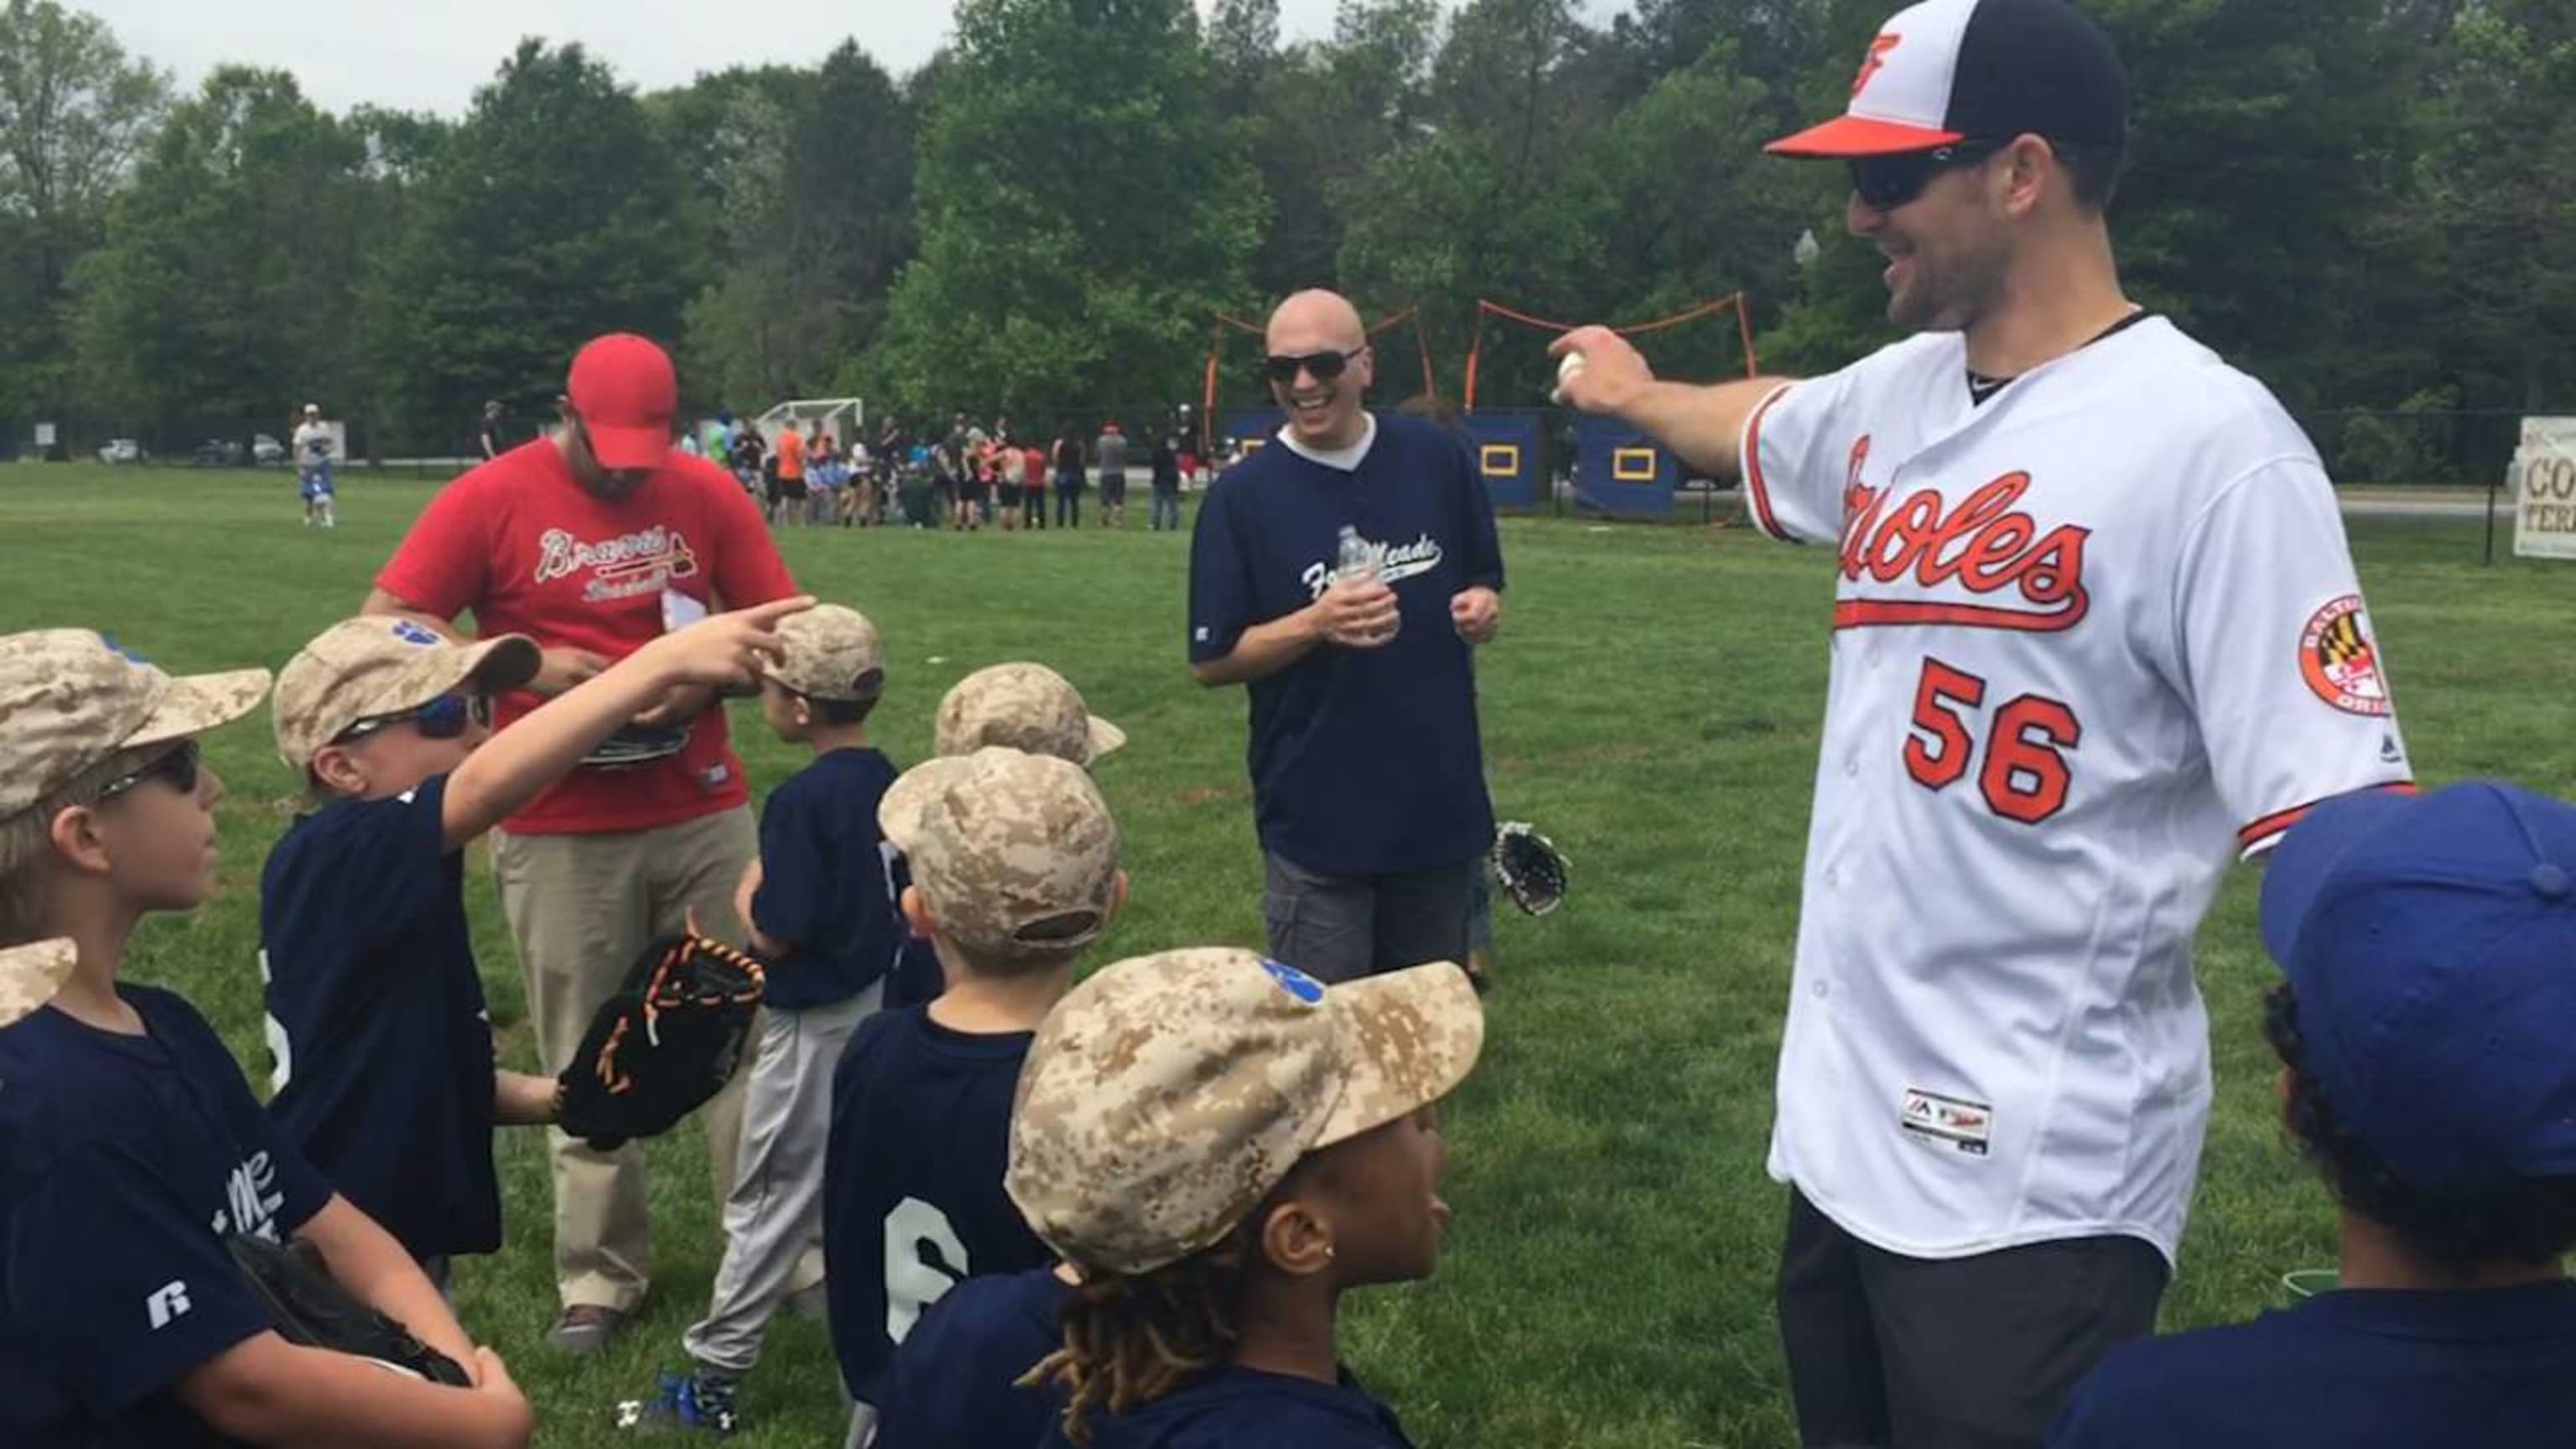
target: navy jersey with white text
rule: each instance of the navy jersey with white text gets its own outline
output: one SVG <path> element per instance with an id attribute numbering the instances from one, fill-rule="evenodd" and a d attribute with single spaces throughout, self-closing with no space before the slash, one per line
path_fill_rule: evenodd
<path id="1" fill-rule="evenodd" d="M 226 1047 L 191 1005 L 167 990 L 123 984 L 118 993 L 143 1021 L 140 1036 L 100 1030 L 49 1007 L 0 1030 L 0 1340 L 0 1443 L 18 1449 L 94 1446 L 181 1449 L 229 1443 L 180 1407 L 169 1387 L 189 1371 L 274 1325 L 223 1245 L 232 1232 L 288 1237 L 329 1201 L 331 1191 L 262 1112 Z"/>
<path id="2" fill-rule="evenodd" d="M 941 1026 L 920 1007 L 874 1014 L 855 1030 L 835 1071 L 824 1197 L 826 1281 L 834 1348 L 852 1396 L 873 1405 L 887 1361 L 925 1309 L 968 1275 L 1015 1272 L 1054 1261 L 1004 1191 L 1010 1118 L 1018 1077 L 1034 1033 L 967 1034 Z"/>
<path id="3" fill-rule="evenodd" d="M 1195 665 L 1226 657 L 1250 628 L 1308 608 L 1333 580 L 1340 529 L 1348 525 L 1379 551 L 1379 575 L 1397 594 L 1402 624 L 1394 641 L 1373 650 L 1320 645 L 1286 668 L 1250 683 L 1249 765 L 1255 788 L 1257 829 L 1265 849 L 1313 872 L 1336 874 L 1420 871 L 1464 861 L 1488 849 L 1494 836 L 1477 721 L 1472 653 L 1450 621 L 1451 599 L 1469 586 L 1504 587 L 1504 569 L 1490 501 L 1463 445 L 1426 421 L 1382 415 L 1364 456 L 1348 471 L 1305 457 L 1280 440 L 1259 448 L 1212 485 L 1194 529 L 1190 582 L 1188 656 Z"/>

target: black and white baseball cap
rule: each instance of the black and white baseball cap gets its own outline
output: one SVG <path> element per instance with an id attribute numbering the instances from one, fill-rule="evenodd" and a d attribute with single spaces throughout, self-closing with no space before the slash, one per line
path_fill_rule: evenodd
<path id="1" fill-rule="evenodd" d="M 1844 115 L 1768 144 L 1767 152 L 1792 157 L 1850 158 L 1928 150 L 1968 139 L 2004 139 L 2028 133 L 2063 142 L 2116 146 L 2124 143 L 2127 124 L 2127 79 L 2114 47 L 2100 27 L 2062 0 L 1924 0 L 1893 15 L 1869 45 Z"/>

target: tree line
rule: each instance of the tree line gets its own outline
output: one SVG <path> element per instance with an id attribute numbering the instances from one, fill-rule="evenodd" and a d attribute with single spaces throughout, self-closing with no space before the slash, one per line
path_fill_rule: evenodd
<path id="1" fill-rule="evenodd" d="M 880 411 L 1028 416 L 1196 399 L 1219 313 L 1251 318 L 1288 289 L 1331 283 L 1376 316 L 1418 306 L 1438 392 L 1454 401 L 1483 297 L 1552 318 L 1634 322 L 1742 291 L 1769 369 L 1829 368 L 1887 339 L 1874 250 L 1844 234 L 1841 169 L 1765 158 L 1759 143 L 1840 108 L 1861 49 L 1894 0 L 1646 0 L 1598 21 L 1576 0 L 1344 0 L 1329 37 L 1283 41 L 1276 1 L 958 0 L 950 43 L 911 74 L 893 75 L 854 37 L 811 67 L 728 68 L 678 88 L 640 92 L 575 41 L 523 40 L 458 118 L 315 105 L 286 71 L 229 64 L 187 94 L 98 20 L 48 0 L 0 4 L 0 437 L 41 418 L 135 431 L 274 417 L 309 395 L 417 447 L 462 437 L 487 396 L 526 416 L 551 402 L 570 346 L 598 330 L 636 329 L 674 343 L 693 404 L 756 408 L 783 397 L 859 393 Z M 2129 289 L 2282 392 L 2350 471 L 2404 476 L 2475 451 L 2448 413 L 2576 410 L 2576 7 L 2550 0 L 2087 0 L 2130 66 L 2135 130 L 2113 222 Z M 1535 403 L 1549 379 L 1541 334 L 1499 323 L 1484 330 L 1480 401 Z M 1658 333 L 1649 355 L 1681 376 L 1742 371 L 1732 320 Z M 1422 388 L 1412 328 L 1381 338 L 1388 402 Z M 1222 347 L 1224 396 L 1259 397 L 1251 339 Z"/>

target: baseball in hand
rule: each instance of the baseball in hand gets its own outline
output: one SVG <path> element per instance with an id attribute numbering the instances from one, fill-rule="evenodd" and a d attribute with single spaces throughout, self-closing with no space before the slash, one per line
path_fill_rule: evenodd
<path id="1" fill-rule="evenodd" d="M 1583 371 L 1586 365 L 1584 355 L 1579 351 L 1569 351 L 1561 358 L 1557 371 L 1557 385 L 1551 395 L 1551 400 L 1561 406 L 1565 400 L 1565 389 L 1574 377 Z"/>

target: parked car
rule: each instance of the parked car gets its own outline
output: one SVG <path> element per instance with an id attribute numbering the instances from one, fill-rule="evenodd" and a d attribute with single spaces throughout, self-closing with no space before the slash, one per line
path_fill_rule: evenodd
<path id="1" fill-rule="evenodd" d="M 284 464 L 288 455 L 288 447 L 271 434 L 259 433 L 252 440 L 250 452 L 252 463 L 263 466 Z"/>
<path id="2" fill-rule="evenodd" d="M 104 464 L 138 464 L 146 461 L 148 456 L 139 441 L 129 438 L 111 439 L 98 449 L 98 456 Z"/>
<path id="3" fill-rule="evenodd" d="M 192 459 L 193 465 L 199 467 L 240 467 L 246 455 L 243 446 L 238 442 L 222 439 L 208 439 L 195 449 Z"/>

